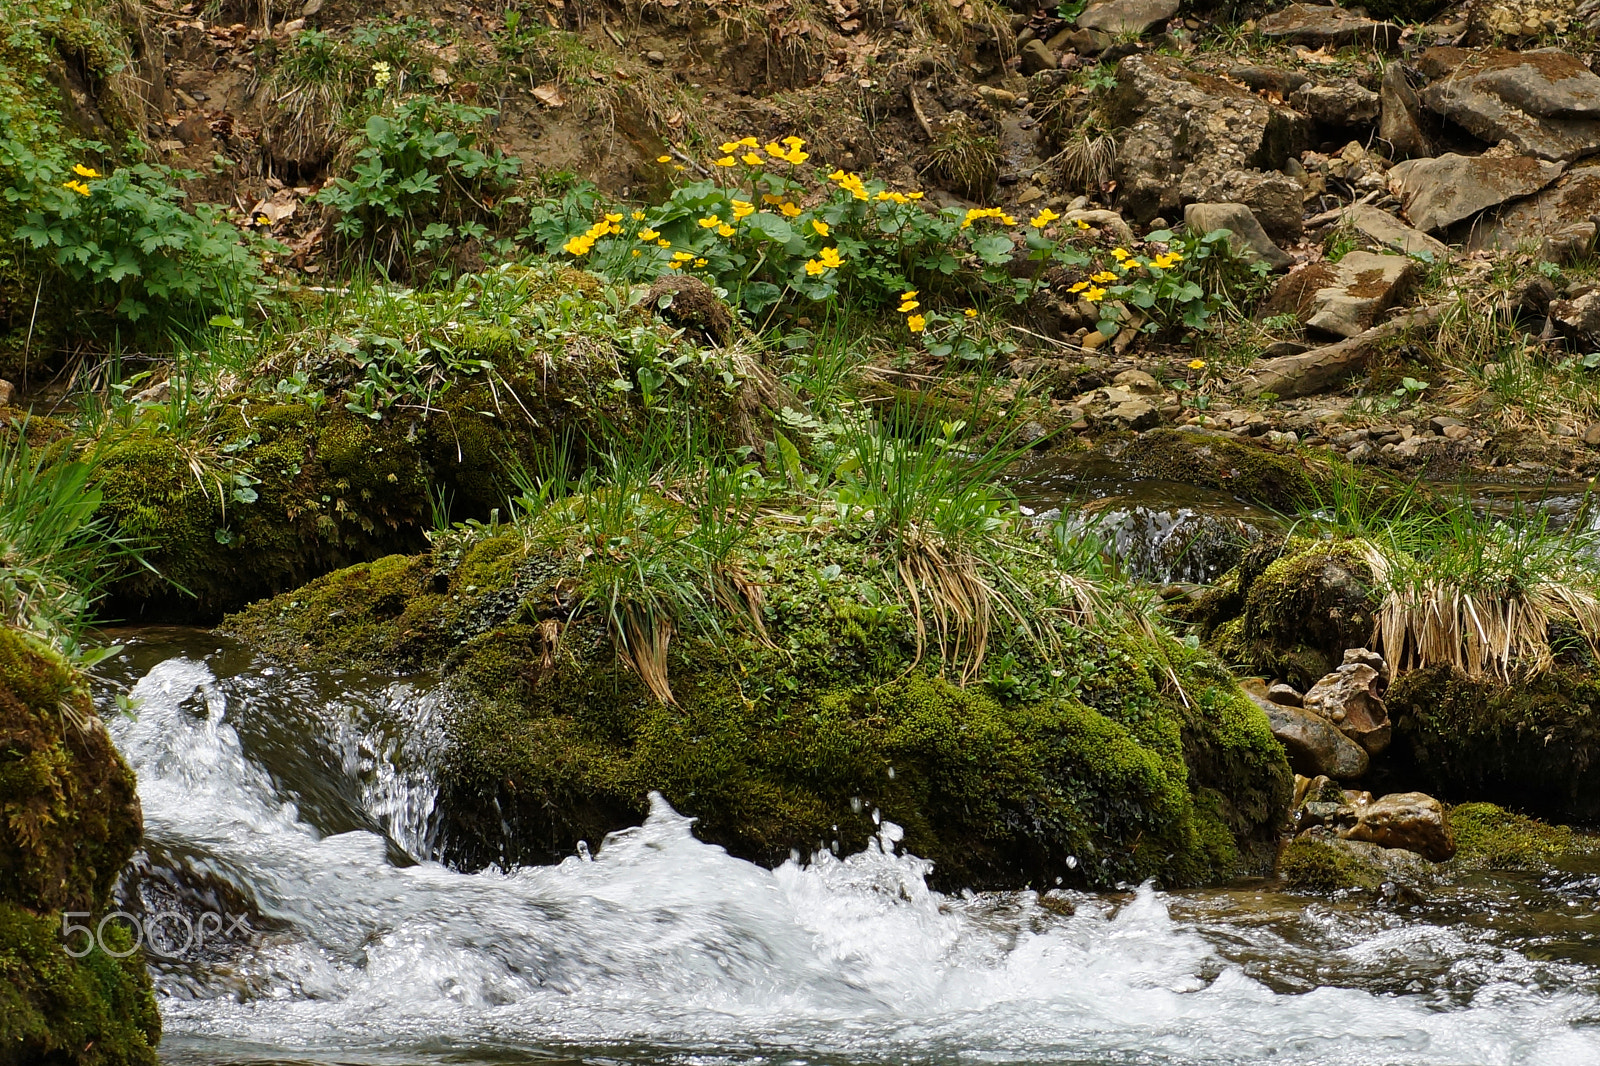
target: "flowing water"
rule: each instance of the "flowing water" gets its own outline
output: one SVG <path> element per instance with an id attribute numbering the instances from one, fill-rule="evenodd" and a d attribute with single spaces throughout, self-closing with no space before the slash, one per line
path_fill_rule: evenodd
<path id="1" fill-rule="evenodd" d="M 1106 895 L 1006 893 L 942 896 L 925 888 L 926 863 L 899 851 L 892 824 L 866 853 L 759 868 L 695 840 L 691 822 L 657 800 L 646 822 L 554 867 L 462 874 L 429 861 L 441 700 L 426 688 L 358 674 L 286 674 L 203 632 L 134 633 L 102 696 L 124 687 L 140 702 L 137 719 L 111 716 L 112 735 L 138 774 L 149 842 L 127 886 L 127 908 L 170 931 L 186 920 L 214 933 L 200 945 L 169 938 L 154 966 L 166 1029 L 162 1058 L 171 1063 L 337 1063 L 856 1064 L 876 1063 L 1199 1064 L 1600 1064 L 1600 869 L 1482 877 L 1399 910 L 1286 896 L 1258 883 L 1204 892 L 1163 893 L 1146 886 Z M 204 924 L 210 910 L 228 911 L 230 928 Z"/>

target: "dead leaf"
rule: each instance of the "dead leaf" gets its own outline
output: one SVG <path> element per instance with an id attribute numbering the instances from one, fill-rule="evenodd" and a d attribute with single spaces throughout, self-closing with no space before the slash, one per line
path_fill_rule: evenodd
<path id="1" fill-rule="evenodd" d="M 452 78 L 446 69 L 442 67 L 435 67 L 430 70 L 430 77 L 434 85 L 441 87 L 449 86 L 452 82 Z"/>
<path id="2" fill-rule="evenodd" d="M 541 104 L 552 109 L 564 106 L 567 101 L 557 86 L 553 83 L 549 83 L 533 88 L 532 94 Z"/>
<path id="3" fill-rule="evenodd" d="M 249 215 L 253 218 L 266 217 L 273 225 L 296 214 L 298 203 L 292 200 L 280 201 L 276 200 L 260 200 L 251 210 Z"/>

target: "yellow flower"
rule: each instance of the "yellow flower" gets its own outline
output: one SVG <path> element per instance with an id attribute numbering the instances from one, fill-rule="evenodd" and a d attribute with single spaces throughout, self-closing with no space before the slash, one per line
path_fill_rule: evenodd
<path id="1" fill-rule="evenodd" d="M 754 137 L 748 136 L 740 139 L 736 144 L 741 147 L 755 148 L 759 147 L 759 141 Z"/>
<path id="2" fill-rule="evenodd" d="M 798 165 L 807 161 L 810 157 L 809 153 L 804 152 L 797 149 L 790 152 L 783 158 L 788 162 L 792 164 Z"/>
<path id="3" fill-rule="evenodd" d="M 576 257 L 584 256 L 593 248 L 594 239 L 586 235 L 581 235 L 571 239 L 563 245 L 563 250 Z"/>
<path id="4" fill-rule="evenodd" d="M 738 142 L 732 141 L 719 144 L 719 151 L 725 154 L 730 154 L 738 150 L 740 146 Z"/>
<path id="5" fill-rule="evenodd" d="M 764 145 L 764 150 L 772 157 L 780 160 L 786 158 L 787 154 L 787 150 L 777 142 L 773 141 Z"/>
<path id="6" fill-rule="evenodd" d="M 387 62 L 379 61 L 373 64 L 371 69 L 374 73 L 374 84 L 380 89 L 387 86 L 391 79 L 391 67 Z"/>
<path id="7" fill-rule="evenodd" d="M 700 228 L 707 229 L 713 229 L 723 224 L 722 219 L 716 216 L 707 216 L 698 220 L 697 224 Z"/>
<path id="8" fill-rule="evenodd" d="M 664 154 L 657 157 L 655 162 L 662 163 L 671 163 L 673 157 L 669 154 Z"/>
<path id="9" fill-rule="evenodd" d="M 1102 300 L 1106 294 L 1106 289 L 1097 286 L 1089 288 L 1082 297 L 1090 302 L 1098 302 Z"/>
<path id="10" fill-rule="evenodd" d="M 1076 226 L 1079 230 L 1087 230 L 1091 228 L 1088 222 L 1080 218 L 1074 221 Z"/>
<path id="11" fill-rule="evenodd" d="M 776 206 L 785 202 L 784 196 L 769 193 L 762 196 L 762 202 L 772 206 Z"/>
<path id="12" fill-rule="evenodd" d="M 998 217 L 999 217 L 1002 224 L 1008 227 L 1013 227 L 1017 225 L 1016 219 L 1008 214 L 1000 213 Z"/>
<path id="13" fill-rule="evenodd" d="M 271 226 L 271 221 L 266 215 L 258 215 L 255 220 L 255 221 L 258 226 Z"/>
<path id="14" fill-rule="evenodd" d="M 908 199 L 913 201 L 922 199 L 925 195 L 925 193 L 921 191 L 917 191 L 907 194 Z"/>
<path id="15" fill-rule="evenodd" d="M 732 225 L 724 224 L 717 227 L 718 234 L 725 238 L 734 236 L 737 231 Z"/>
<path id="16" fill-rule="evenodd" d="M 787 146 L 792 150 L 797 150 L 802 147 L 806 142 L 802 139 L 792 135 L 782 139 L 781 143 Z"/>
<path id="17" fill-rule="evenodd" d="M 1203 370 L 1207 365 L 1205 361 L 1197 358 L 1190 361 L 1188 367 L 1192 370 Z"/>
<path id="18" fill-rule="evenodd" d="M 809 259 L 805 265 L 805 270 L 808 275 L 813 276 L 818 276 L 824 274 L 829 268 L 816 259 Z"/>
<path id="19" fill-rule="evenodd" d="M 842 265 L 842 259 L 839 254 L 837 247 L 824 247 L 819 253 L 819 258 L 823 265 L 830 268 L 836 268 Z"/>
<path id="20" fill-rule="evenodd" d="M 674 170 L 680 172 L 685 171 L 686 167 L 682 164 L 674 164 Z"/>
<path id="21" fill-rule="evenodd" d="M 919 295 L 919 290 L 909 290 L 901 294 L 899 298 L 903 301 L 913 299 Z"/>
<path id="22" fill-rule="evenodd" d="M 786 217 L 792 218 L 796 217 L 801 213 L 801 209 L 792 202 L 785 202 L 779 206 L 779 211 Z"/>
<path id="23" fill-rule="evenodd" d="M 731 201 L 735 221 L 741 220 L 746 217 L 755 212 L 755 208 L 752 203 L 737 199 Z"/>
<path id="24" fill-rule="evenodd" d="M 652 229 L 646 228 L 638 231 L 637 236 L 639 240 L 646 241 L 651 241 L 655 240 L 660 236 L 659 232 Z"/>
<path id="25" fill-rule="evenodd" d="M 909 313 L 919 308 L 921 304 L 917 301 L 908 299 L 903 301 L 897 309 L 898 313 Z"/>
<path id="26" fill-rule="evenodd" d="M 975 309 L 968 308 L 964 310 L 964 315 L 969 318 L 973 318 L 977 317 L 978 313 Z"/>
<path id="27" fill-rule="evenodd" d="M 703 268 L 708 264 L 708 260 L 704 258 L 696 258 L 693 262 L 693 266 L 696 268 Z"/>
<path id="28" fill-rule="evenodd" d="M 633 249 L 631 252 L 632 257 L 638 257 L 641 255 L 641 251 L 638 249 Z"/>
<path id="29" fill-rule="evenodd" d="M 907 320 L 906 324 L 909 330 L 914 333 L 918 333 L 923 331 L 925 327 L 925 318 L 921 315 L 911 315 Z"/>
<path id="30" fill-rule="evenodd" d="M 676 270 L 681 268 L 683 262 L 677 261 L 672 261 L 667 264 L 668 268 Z"/>
<path id="31" fill-rule="evenodd" d="M 632 220 L 637 221 L 642 221 L 645 217 L 645 213 L 641 210 L 634 210 L 631 215 Z"/>
<path id="32" fill-rule="evenodd" d="M 1112 250 L 1111 254 L 1113 258 L 1120 262 L 1124 261 L 1130 257 L 1130 253 L 1126 249 L 1118 247 Z"/>
<path id="33" fill-rule="evenodd" d="M 624 216 L 620 213 L 608 213 L 603 216 L 605 221 L 609 223 L 617 223 L 623 220 Z"/>
<path id="34" fill-rule="evenodd" d="M 692 253 L 681 251 L 673 253 L 672 260 L 679 263 L 688 261 L 694 258 Z"/>
<path id="35" fill-rule="evenodd" d="M 74 173 L 83 178 L 98 178 L 102 176 L 98 170 L 81 164 L 75 164 L 73 168 Z"/>
<path id="36" fill-rule="evenodd" d="M 1090 280 L 1095 283 L 1106 284 L 1115 282 L 1119 279 L 1116 274 L 1108 271 L 1102 271 L 1091 276 Z"/>
<path id="37" fill-rule="evenodd" d="M 671 248 L 671 243 L 668 239 L 662 238 L 656 241 L 657 245 L 662 248 Z"/>
<path id="38" fill-rule="evenodd" d="M 763 157 L 753 152 L 749 152 L 742 156 L 742 160 L 746 165 L 753 166 L 761 166 L 764 162 Z"/>
<path id="39" fill-rule="evenodd" d="M 1051 222 L 1059 218 L 1058 214 L 1048 209 L 1042 209 L 1035 217 L 1029 220 L 1029 225 L 1034 228 L 1042 230 Z"/>
<path id="40" fill-rule="evenodd" d="M 732 167 L 736 165 L 735 159 L 730 155 L 714 160 L 714 165 L 721 167 Z"/>
<path id="41" fill-rule="evenodd" d="M 1076 293 L 1082 292 L 1090 286 L 1087 282 L 1080 281 L 1069 287 L 1069 292 Z"/>
<path id="42" fill-rule="evenodd" d="M 91 191 L 87 185 L 79 181 L 74 180 L 63 183 L 63 187 L 78 193 L 83 196 L 89 196 Z"/>
<path id="43" fill-rule="evenodd" d="M 830 236 L 830 227 L 826 222 L 819 219 L 812 219 L 811 224 L 817 235 L 824 237 Z"/>
<path id="44" fill-rule="evenodd" d="M 1176 252 L 1169 252 L 1167 254 L 1168 259 L 1175 263 L 1184 261 L 1185 257 L 1181 254 Z"/>

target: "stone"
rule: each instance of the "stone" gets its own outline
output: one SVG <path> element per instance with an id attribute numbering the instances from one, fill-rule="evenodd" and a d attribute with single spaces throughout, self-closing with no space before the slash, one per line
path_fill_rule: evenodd
<path id="1" fill-rule="evenodd" d="M 1348 338 L 1357 336 L 1373 326 L 1382 314 L 1403 301 L 1425 270 L 1420 263 L 1407 256 L 1354 251 L 1346 254 L 1334 267 L 1334 275 L 1330 284 L 1314 291 L 1305 320 L 1309 328 Z"/>
<path id="2" fill-rule="evenodd" d="M 1552 161 L 1570 161 L 1600 150 L 1600 80 L 1577 56 L 1557 50 L 1522 52 L 1503 49 L 1472 51 L 1447 46 L 1427 49 L 1419 58 L 1418 66 L 1435 79 L 1420 93 L 1423 105 L 1491 145 L 1507 141 L 1519 152 Z"/>
<path id="3" fill-rule="evenodd" d="M 1453 857 L 1457 848 L 1447 810 L 1435 799 L 1419 791 L 1387 795 L 1357 809 L 1356 824 L 1341 834 L 1346 840 L 1370 843 L 1383 847 L 1414 852 L 1433 862 L 1444 862 Z"/>
<path id="4" fill-rule="evenodd" d="M 1089 225 L 1108 230 L 1117 243 L 1125 246 L 1133 243 L 1136 239 L 1133 230 L 1120 214 L 1114 211 L 1099 209 L 1066 210 L 1061 221 L 1070 225 L 1079 220 L 1086 221 Z"/>
<path id="5" fill-rule="evenodd" d="M 1116 87 L 1109 93 L 1104 107 L 1108 122 L 1121 130 L 1117 168 L 1118 188 L 1123 214 L 1142 225 L 1157 216 L 1173 217 L 1178 208 L 1193 202 L 1245 203 L 1274 240 L 1297 237 L 1302 228 L 1304 192 L 1297 181 L 1278 171 L 1308 144 L 1309 122 L 1302 114 L 1270 102 L 1228 79 L 1188 69 L 1174 56 L 1136 55 L 1125 58 L 1118 67 Z"/>
<path id="6" fill-rule="evenodd" d="M 1386 660 L 1381 654 L 1366 648 L 1345 649 L 1341 665 L 1364 665 L 1373 669 L 1379 676 L 1385 686 L 1392 680 L 1392 673 Z M 1402 434 L 1409 438 L 1410 434 L 1406 432 L 1412 427 L 1402 427 Z"/>
<path id="7" fill-rule="evenodd" d="M 1286 269 L 1294 264 L 1294 258 L 1274 244 L 1248 206 L 1236 203 L 1191 203 L 1184 210 L 1185 227 L 1192 234 L 1202 235 L 1220 229 L 1231 231 L 1230 245 L 1246 259 L 1260 259 L 1275 270 Z"/>
<path id="8" fill-rule="evenodd" d="M 1453 224 L 1471 218 L 1486 209 L 1540 191 L 1561 176 L 1565 164 L 1523 156 L 1467 156 L 1451 153 L 1434 158 L 1410 160 L 1396 164 L 1389 171 L 1391 189 L 1402 201 L 1404 213 L 1417 229 L 1439 234 Z"/>
<path id="9" fill-rule="evenodd" d="M 1463 425 L 1448 426 L 1442 431 L 1442 435 L 1447 439 L 1453 441 L 1458 441 L 1467 439 L 1472 435 L 1472 431 L 1470 427 Z"/>
<path id="10" fill-rule="evenodd" d="M 13 383 L 4 379 L 0 379 L 0 409 L 9 406 L 15 395 L 16 390 Z"/>
<path id="11" fill-rule="evenodd" d="M 1583 444 L 1593 447 L 1600 446 L 1600 422 L 1595 422 L 1586 427 L 1582 435 Z"/>
<path id="12" fill-rule="evenodd" d="M 1539 36 L 1543 34 L 1566 35 L 1578 10 L 1578 4 L 1573 0 L 1474 0 L 1466 9 L 1469 35 L 1474 40 Z"/>
<path id="13" fill-rule="evenodd" d="M 1322 126 L 1345 127 L 1367 125 L 1378 119 L 1381 112 L 1380 95 L 1369 90 L 1351 79 L 1339 84 L 1305 85 L 1294 91 L 1289 100 L 1290 105 Z"/>
<path id="14" fill-rule="evenodd" d="M 1024 74 L 1036 74 L 1044 71 L 1057 69 L 1059 61 L 1056 55 L 1041 41 L 1034 38 L 1021 48 L 1021 67 Z"/>
<path id="15" fill-rule="evenodd" d="M 1075 22 L 1080 28 L 1099 31 L 1110 35 L 1141 34 L 1156 26 L 1164 24 L 1178 12 L 1179 0 L 1090 0 Z"/>
<path id="16" fill-rule="evenodd" d="M 1139 431 L 1153 428 L 1161 423 L 1159 409 L 1147 399 L 1130 399 L 1119 404 L 1106 413 L 1106 418 L 1123 428 Z"/>
<path id="17" fill-rule="evenodd" d="M 1154 377 L 1147 372 L 1135 369 L 1130 369 L 1117 374 L 1113 379 L 1113 385 L 1137 394 L 1152 395 L 1159 394 L 1162 390 L 1160 385 Z"/>
<path id="18" fill-rule="evenodd" d="M 1585 346 L 1600 345 L 1600 289 L 1574 298 L 1552 301 L 1549 310 L 1550 317 L 1567 337 Z"/>
<path id="19" fill-rule="evenodd" d="M 1262 17 L 1256 24 L 1257 32 L 1268 40 L 1330 50 L 1351 45 L 1392 52 L 1399 40 L 1401 31 L 1395 24 L 1370 19 L 1336 6 L 1296 3 Z"/>
<path id="20" fill-rule="evenodd" d="M 1274 702 L 1291 707 L 1303 707 L 1303 694 L 1292 686 L 1284 682 L 1276 682 L 1267 688 L 1266 696 Z"/>
<path id="21" fill-rule="evenodd" d="M 1369 204 L 1359 204 L 1346 209 L 1340 216 L 1340 221 L 1350 225 L 1370 241 L 1409 256 L 1425 255 L 1435 261 L 1441 261 L 1448 256 L 1448 247 L 1440 241 L 1405 224 L 1386 211 Z"/>
<path id="22" fill-rule="evenodd" d="M 1310 777 L 1321 775 L 1340 780 L 1359 778 L 1366 773 L 1370 760 L 1368 754 L 1324 718 L 1302 708 L 1280 704 L 1268 698 L 1258 682 L 1242 682 L 1241 686 L 1267 717 L 1273 735 L 1284 745 L 1292 770 Z"/>
<path id="23" fill-rule="evenodd" d="M 1572 240 L 1567 231 L 1588 227 L 1578 240 L 1593 240 L 1594 217 L 1600 216 L 1600 162 L 1569 169 L 1547 187 L 1529 198 L 1506 205 L 1475 227 L 1466 242 L 1468 251 L 1496 249 L 1512 250 L 1521 245 L 1541 244 L 1546 241 Z"/>
<path id="24" fill-rule="evenodd" d="M 1248 377 L 1239 384 L 1240 393 L 1249 398 L 1269 392 L 1283 399 L 1313 395 L 1338 385 L 1351 375 L 1364 369 L 1369 359 L 1395 338 L 1413 333 L 1420 337 L 1430 335 L 1436 330 L 1444 309 L 1444 304 L 1437 304 L 1398 316 L 1358 335 L 1299 354 L 1264 360 L 1251 369 Z M 1375 449 L 1364 441 L 1352 448 L 1346 457 L 1353 462 L 1367 460 Z"/>
<path id="25" fill-rule="evenodd" d="M 1387 747 L 1393 735 L 1382 693 L 1387 684 L 1384 674 L 1366 662 L 1347 662 L 1320 680 L 1304 696 L 1304 709 L 1329 721 L 1344 735 L 1361 746 L 1370 755 L 1380 754 Z"/>
<path id="26" fill-rule="evenodd" d="M 1385 71 L 1380 87 L 1380 113 L 1379 138 L 1389 144 L 1392 159 L 1426 158 L 1433 154 L 1431 140 L 1423 129 L 1421 119 L 1421 102 L 1402 65 L 1392 62 Z"/>
<path id="27" fill-rule="evenodd" d="M 1230 68 L 1229 75 L 1242 82 L 1255 91 L 1273 93 L 1286 98 L 1301 87 L 1311 83 L 1311 79 L 1299 71 L 1287 71 L 1281 68 L 1256 65 L 1241 65 Z"/>

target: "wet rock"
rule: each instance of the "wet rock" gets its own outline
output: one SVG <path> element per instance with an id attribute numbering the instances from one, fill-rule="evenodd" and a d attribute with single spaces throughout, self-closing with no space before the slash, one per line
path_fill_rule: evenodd
<path id="1" fill-rule="evenodd" d="M 1351 79 L 1339 84 L 1306 85 L 1295 91 L 1289 99 L 1290 105 L 1322 126 L 1347 127 L 1368 124 L 1379 118 L 1381 109 L 1380 96 Z"/>
<path id="2" fill-rule="evenodd" d="M 1423 129 L 1421 119 L 1421 102 L 1401 63 L 1391 63 L 1386 70 L 1380 88 L 1380 105 L 1381 109 L 1379 137 L 1389 145 L 1393 159 L 1428 158 L 1433 152 L 1431 141 Z"/>
<path id="3" fill-rule="evenodd" d="M 1400 28 L 1394 24 L 1372 20 L 1339 7 L 1297 3 L 1262 17 L 1257 23 L 1257 32 L 1270 40 L 1316 48 L 1334 49 L 1350 45 L 1389 51 L 1394 49 L 1400 37 Z"/>
<path id="4" fill-rule="evenodd" d="M 1386 211 L 1369 204 L 1353 206 L 1342 213 L 1340 220 L 1354 228 L 1370 241 L 1409 256 L 1424 254 L 1436 261 L 1442 261 L 1448 254 L 1448 247 L 1440 241 L 1405 224 Z"/>
<path id="5" fill-rule="evenodd" d="M 1059 62 L 1058 57 L 1041 41 L 1034 39 L 1023 46 L 1020 53 L 1023 74 L 1036 74 L 1044 71 L 1057 69 Z"/>
<path id="6" fill-rule="evenodd" d="M 1266 691 L 1267 697 L 1274 702 L 1291 707 L 1303 707 L 1303 694 L 1292 686 L 1283 682 L 1276 682 L 1268 687 Z"/>
<path id="7" fill-rule="evenodd" d="M 1561 262 L 1577 257 L 1587 250 L 1583 245 L 1593 241 L 1594 217 L 1600 215 L 1600 164 L 1591 164 L 1568 170 L 1549 186 L 1529 198 L 1509 204 L 1475 227 L 1466 244 L 1470 251 L 1489 249 L 1514 249 L 1521 245 L 1552 241 L 1558 243 L 1576 241 L 1580 247 L 1561 250 Z"/>
<path id="8" fill-rule="evenodd" d="M 1419 791 L 1387 795 L 1357 810 L 1357 822 L 1343 833 L 1346 840 L 1375 844 L 1381 847 L 1414 852 L 1434 862 L 1445 862 L 1455 855 L 1456 845 L 1447 810 L 1435 799 Z"/>
<path id="9" fill-rule="evenodd" d="M 1286 269 L 1294 264 L 1294 259 L 1275 244 L 1267 234 L 1249 207 L 1238 203 L 1194 203 L 1187 206 L 1184 214 L 1185 226 L 1191 234 L 1203 235 L 1218 229 L 1225 229 L 1231 232 L 1230 244 L 1247 259 L 1261 259 L 1274 269 Z"/>
<path id="10" fill-rule="evenodd" d="M 1570 161 L 1600 150 L 1600 80 L 1577 56 L 1555 50 L 1520 52 L 1503 49 L 1472 51 L 1455 48 L 1430 48 L 1418 59 L 1418 65 L 1435 80 L 1420 93 L 1423 105 L 1491 145 L 1507 141 L 1519 152 L 1554 161 Z"/>
<path id="11" fill-rule="evenodd" d="M 15 394 L 15 387 L 12 382 L 4 379 L 0 379 L 0 408 L 9 406 Z"/>
<path id="12" fill-rule="evenodd" d="M 1303 190 L 1297 181 L 1277 171 L 1307 143 L 1308 121 L 1296 111 L 1273 104 L 1229 80 L 1189 69 L 1173 57 L 1138 55 L 1123 59 L 1106 105 L 1108 122 L 1125 130 L 1119 143 L 1118 178 L 1124 214 L 1143 224 L 1158 215 L 1170 217 L 1182 205 L 1194 202 L 1232 202 L 1247 205 L 1274 240 L 1299 235 L 1303 217 Z"/>
<path id="13" fill-rule="evenodd" d="M 1136 239 L 1133 230 L 1120 214 L 1114 211 L 1101 209 L 1082 209 L 1066 211 L 1063 215 L 1063 223 L 1072 224 L 1081 219 L 1092 226 L 1105 229 L 1119 244 L 1126 245 L 1133 243 Z"/>
<path id="14" fill-rule="evenodd" d="M 1242 682 L 1241 686 L 1267 717 L 1273 735 L 1283 744 L 1293 770 L 1308 777 L 1321 776 L 1342 780 L 1359 778 L 1366 773 L 1369 763 L 1368 753 L 1348 738 L 1326 719 L 1302 708 L 1284 705 L 1269 699 L 1258 683 Z"/>
<path id="15" fill-rule="evenodd" d="M 1418 229 L 1438 234 L 1451 225 L 1471 217 L 1488 208 L 1538 192 L 1559 177 L 1565 165 L 1525 156 L 1464 156 L 1452 153 L 1434 158 L 1409 160 L 1395 165 L 1389 172 L 1391 188 L 1402 201 L 1405 214 Z"/>
<path id="16" fill-rule="evenodd" d="M 1305 321 L 1310 328 L 1348 338 L 1357 336 L 1373 326 L 1384 312 L 1402 302 L 1423 272 L 1422 265 L 1410 257 L 1355 251 L 1344 256 L 1335 267 L 1331 283 L 1314 291 Z"/>
<path id="17" fill-rule="evenodd" d="M 1387 899 L 1403 899 L 1414 902 L 1420 898 L 1414 887 L 1430 881 L 1434 872 L 1432 865 L 1415 853 L 1397 848 L 1386 848 L 1369 842 L 1341 839 L 1332 829 L 1313 827 L 1305 831 L 1285 848 L 1280 858 L 1279 874 L 1291 887 L 1304 890 L 1333 891 L 1359 889 L 1375 893 Z"/>
<path id="18" fill-rule="evenodd" d="M 1117 36 L 1130 33 L 1141 34 L 1156 26 L 1164 24 L 1178 12 L 1179 0 L 1091 0 L 1076 20 L 1080 28 Z"/>
<path id="19" fill-rule="evenodd" d="M 1329 721 L 1342 733 L 1373 756 L 1388 748 L 1392 736 L 1392 727 L 1382 695 L 1387 683 L 1385 673 L 1368 662 L 1347 660 L 1343 665 L 1317 682 L 1304 696 L 1304 709 Z"/>

